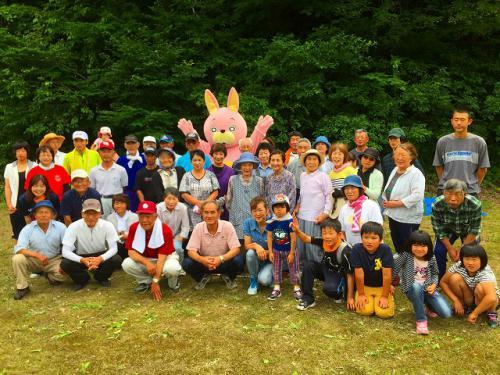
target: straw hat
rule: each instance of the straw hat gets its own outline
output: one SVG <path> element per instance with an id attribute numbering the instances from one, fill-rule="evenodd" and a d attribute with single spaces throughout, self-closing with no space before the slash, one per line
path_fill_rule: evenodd
<path id="1" fill-rule="evenodd" d="M 58 135 L 54 133 L 47 133 L 40 142 L 39 145 L 40 146 L 46 145 L 49 141 L 55 139 L 59 141 L 61 145 L 64 142 L 65 138 L 64 136 Z"/>

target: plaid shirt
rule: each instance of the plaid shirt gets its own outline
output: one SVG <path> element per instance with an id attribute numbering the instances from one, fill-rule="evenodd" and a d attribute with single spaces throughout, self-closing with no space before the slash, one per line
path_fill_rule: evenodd
<path id="1" fill-rule="evenodd" d="M 482 212 L 481 202 L 476 198 L 467 194 L 462 204 L 456 209 L 450 208 L 442 196 L 437 197 L 432 207 L 431 222 L 436 236 L 440 239 L 454 235 L 463 238 L 470 234 L 479 235 L 481 230 L 481 210 Z"/>

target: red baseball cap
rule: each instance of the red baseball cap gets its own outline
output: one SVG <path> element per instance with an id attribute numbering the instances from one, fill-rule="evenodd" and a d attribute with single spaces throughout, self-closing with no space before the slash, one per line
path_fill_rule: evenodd
<path id="1" fill-rule="evenodd" d="M 109 140 L 107 141 L 102 141 L 99 146 L 99 150 L 104 149 L 108 149 L 113 150 L 115 148 L 114 143 L 114 142 Z"/>
<path id="2" fill-rule="evenodd" d="M 140 203 L 139 203 L 138 207 L 136 211 L 136 214 L 153 214 L 157 212 L 155 203 L 151 201 L 144 201 Z"/>

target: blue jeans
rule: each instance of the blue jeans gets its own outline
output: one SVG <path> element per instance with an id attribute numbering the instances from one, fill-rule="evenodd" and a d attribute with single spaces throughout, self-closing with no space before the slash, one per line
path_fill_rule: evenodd
<path id="1" fill-rule="evenodd" d="M 432 295 L 426 292 L 423 285 L 415 282 L 406 293 L 408 299 L 412 302 L 415 314 L 416 321 L 426 321 L 427 319 L 424 307 L 426 305 L 434 312 L 443 318 L 451 318 L 452 312 L 450 307 L 443 296 L 436 290 Z"/>
<path id="2" fill-rule="evenodd" d="M 437 262 L 439 274 L 439 281 L 443 277 L 446 271 L 447 255 L 447 250 L 446 248 L 439 238 L 436 238 L 434 249 L 434 254 Z M 458 239 L 458 235 L 452 235 L 448 237 L 450 244 L 454 245 L 454 242 Z M 463 242 L 463 238 L 461 238 L 462 244 Z"/>
<path id="3" fill-rule="evenodd" d="M 264 261 L 260 261 L 255 250 L 251 249 L 246 251 L 246 265 L 249 272 L 250 277 L 257 278 L 259 283 L 264 286 L 268 286 L 272 285 L 273 279 L 273 266 L 268 260 Z"/>

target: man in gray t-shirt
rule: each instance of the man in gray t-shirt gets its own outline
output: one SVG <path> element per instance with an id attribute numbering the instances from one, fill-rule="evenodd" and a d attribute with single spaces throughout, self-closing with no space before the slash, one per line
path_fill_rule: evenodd
<path id="1" fill-rule="evenodd" d="M 466 109 L 455 109 L 452 115 L 451 122 L 454 133 L 441 137 L 437 142 L 433 165 L 435 166 L 437 175 L 439 179 L 438 192 L 438 196 L 442 194 L 442 190 L 446 181 L 455 178 L 466 182 L 468 191 L 466 193 L 477 195 L 480 191 L 480 186 L 490 165 L 486 143 L 483 138 L 468 132 L 468 128 L 473 121 Z"/>

